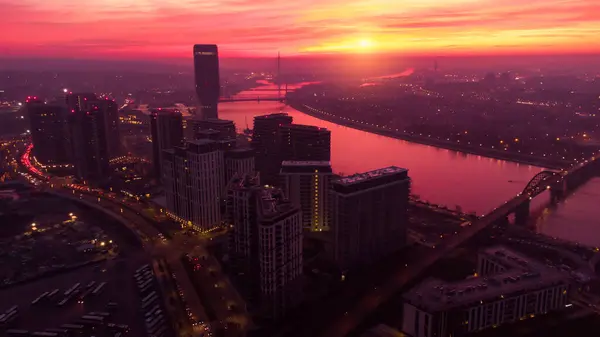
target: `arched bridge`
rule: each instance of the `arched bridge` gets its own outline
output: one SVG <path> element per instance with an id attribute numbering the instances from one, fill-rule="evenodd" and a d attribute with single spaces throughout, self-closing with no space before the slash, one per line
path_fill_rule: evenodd
<path id="1" fill-rule="evenodd" d="M 562 178 L 561 174 L 557 172 L 545 170 L 540 172 L 533 177 L 528 183 L 524 189 L 522 193 L 534 197 L 540 194 L 551 187 L 551 185 L 554 185 L 560 182 Z"/>
<path id="2" fill-rule="evenodd" d="M 535 175 L 525 187 L 523 191 L 502 205 L 464 227 L 455 235 L 448 237 L 433 249 L 427 251 L 414 257 L 409 265 L 399 271 L 385 283 L 372 292 L 370 290 L 355 306 L 348 308 L 346 314 L 339 319 L 333 321 L 322 336 L 339 337 L 349 334 L 357 325 L 361 323 L 376 309 L 417 277 L 422 274 L 432 265 L 440 259 L 447 256 L 453 250 L 483 230 L 491 225 L 506 223 L 508 215 L 515 214 L 516 222 L 526 222 L 529 215 L 529 204 L 531 199 L 539 195 L 545 190 L 550 190 L 551 195 L 556 195 L 556 198 L 562 198 L 566 192 L 573 190 L 593 176 L 600 174 L 600 161 L 593 157 L 582 164 L 578 164 L 570 169 L 557 172 L 543 171 Z"/>

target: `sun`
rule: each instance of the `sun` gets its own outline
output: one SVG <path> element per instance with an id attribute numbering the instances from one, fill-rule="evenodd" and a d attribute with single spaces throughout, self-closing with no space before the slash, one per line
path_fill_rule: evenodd
<path id="1" fill-rule="evenodd" d="M 372 41 L 371 41 L 367 39 L 364 39 L 359 41 L 359 46 L 363 48 L 369 48 L 373 46 Z"/>

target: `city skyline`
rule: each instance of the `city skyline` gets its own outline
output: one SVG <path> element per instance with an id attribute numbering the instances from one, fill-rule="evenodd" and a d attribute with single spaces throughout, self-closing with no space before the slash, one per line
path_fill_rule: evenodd
<path id="1" fill-rule="evenodd" d="M 68 0 L 46 3 L 36 0 L 17 1 L 5 0 L 2 6 L 5 16 L 0 28 L 11 33 L 0 37 L 2 55 L 6 57 L 140 59 L 181 59 L 189 57 L 189 46 L 198 42 L 198 36 L 210 36 L 209 43 L 220 44 L 224 57 L 268 56 L 280 51 L 287 55 L 319 55 L 331 53 L 396 53 L 404 55 L 466 55 L 600 53 L 596 38 L 600 28 L 600 4 L 590 0 L 562 0 L 519 2 L 514 0 L 494 1 L 447 0 L 443 1 L 428 0 L 417 3 L 382 0 L 341 2 L 337 1 L 320 2 L 307 0 L 291 3 L 269 0 L 254 1 L 242 0 L 224 0 L 208 3 L 193 0 L 156 2 L 148 0 L 78 2 Z"/>

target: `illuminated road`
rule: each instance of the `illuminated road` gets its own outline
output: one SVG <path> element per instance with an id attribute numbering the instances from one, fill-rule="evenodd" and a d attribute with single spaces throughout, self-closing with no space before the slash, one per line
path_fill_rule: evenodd
<path id="1" fill-rule="evenodd" d="M 161 238 L 159 231 L 142 216 L 137 212 L 132 211 L 128 208 L 123 206 L 117 202 L 85 194 L 64 189 L 62 190 L 51 190 L 46 192 L 62 197 L 68 198 L 75 201 L 82 201 L 92 207 L 97 207 L 101 210 L 108 211 L 113 215 L 122 218 L 125 224 L 142 239 L 144 248 L 149 254 L 155 258 L 164 258 L 168 263 L 170 267 L 176 275 L 178 283 L 180 284 L 183 294 L 195 320 L 200 321 L 208 321 L 203 307 L 192 284 L 187 275 L 179 259 L 183 252 L 180 247 L 166 240 Z M 187 330 L 191 331 L 191 326 Z"/>

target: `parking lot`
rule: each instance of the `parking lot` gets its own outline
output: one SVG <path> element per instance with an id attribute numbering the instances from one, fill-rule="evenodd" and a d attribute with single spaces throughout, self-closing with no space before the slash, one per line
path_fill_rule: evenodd
<path id="1" fill-rule="evenodd" d="M 154 277 L 154 270 L 144 271 L 143 275 L 134 275 L 144 265 L 153 266 L 153 262 L 140 244 L 122 224 L 98 211 L 63 203 L 64 208 L 54 213 L 69 218 L 67 223 L 58 226 L 51 221 L 46 225 L 39 221 L 35 223 L 36 231 L 50 235 L 48 245 L 40 247 L 39 239 L 31 243 L 32 249 L 40 251 L 30 260 L 40 265 L 47 265 L 49 256 L 55 256 L 60 249 L 74 249 L 70 254 L 87 254 L 81 246 L 88 242 L 109 254 L 108 258 L 74 269 L 60 269 L 53 273 L 48 273 L 21 283 L 7 286 L 0 290 L 0 336 L 23 335 L 24 330 L 29 334 L 36 332 L 50 333 L 45 336 L 91 336 L 149 336 L 166 337 L 173 336 L 170 319 L 164 308 L 163 296 Z M 142 299 L 149 294 L 154 294 L 144 307 Z M 48 250 L 44 256 L 42 248 Z M 66 231 L 67 238 L 61 236 Z"/>

